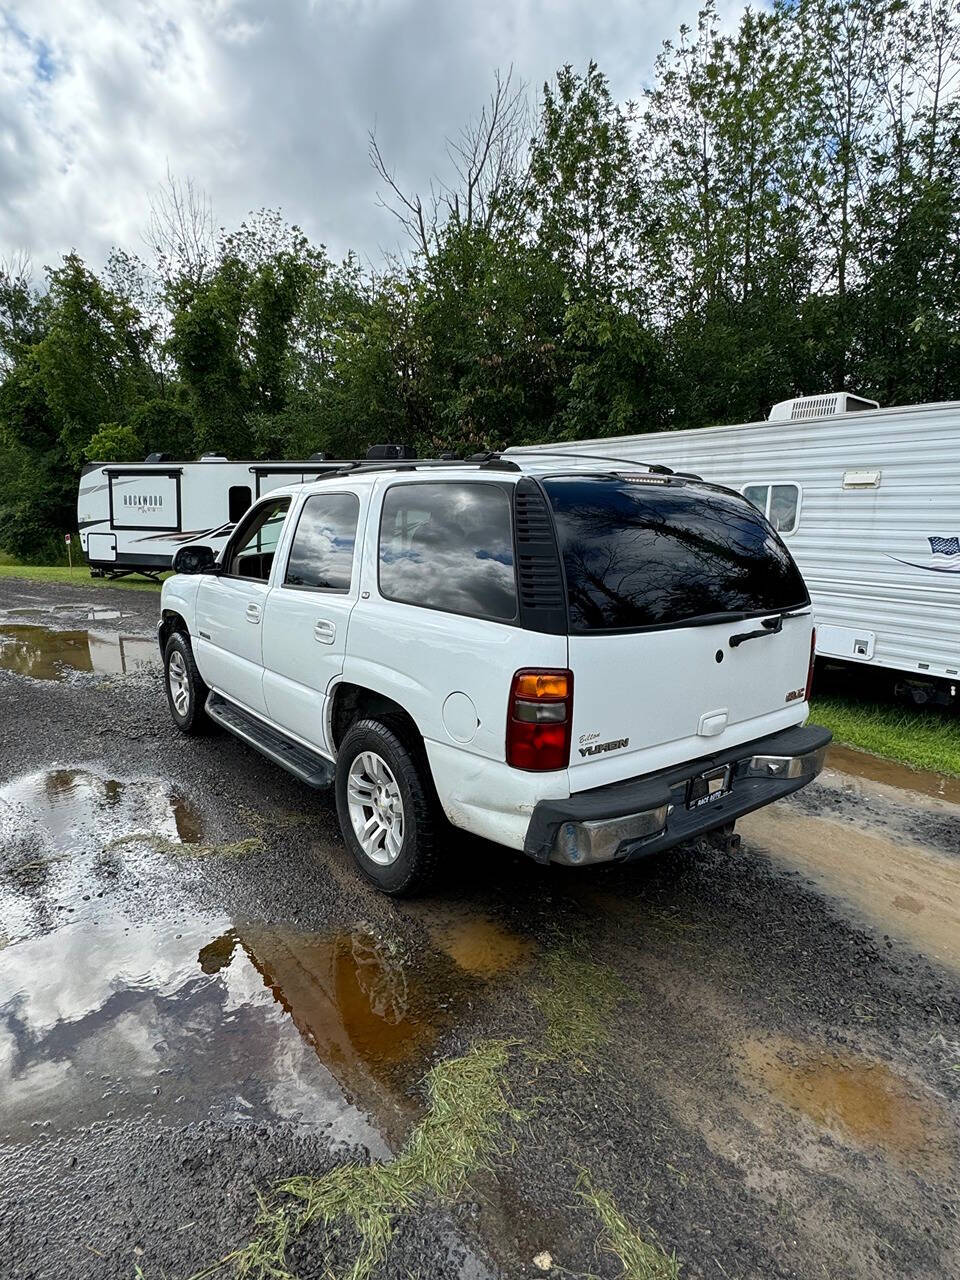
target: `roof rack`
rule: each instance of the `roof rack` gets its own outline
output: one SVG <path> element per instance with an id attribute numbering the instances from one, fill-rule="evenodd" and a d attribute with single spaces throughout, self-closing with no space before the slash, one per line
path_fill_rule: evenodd
<path id="1" fill-rule="evenodd" d="M 406 472 L 420 470 L 439 470 L 462 467 L 474 467 L 478 469 L 517 472 L 522 470 L 520 463 L 525 459 L 557 458 L 608 462 L 631 467 L 642 468 L 653 474 L 701 481 L 700 476 L 687 472 L 680 472 L 666 466 L 618 456 L 560 450 L 539 450 L 531 453 L 516 455 L 520 461 L 496 451 L 479 452 L 464 458 L 457 458 L 447 454 L 439 458 L 352 459 L 296 462 L 288 461 L 278 464 L 252 464 L 251 471 L 287 472 L 296 474 L 316 472 L 330 478 L 369 472 Z"/>
<path id="2" fill-rule="evenodd" d="M 475 466 L 479 469 L 501 470 L 518 472 L 522 469 L 518 464 L 495 453 L 476 455 L 463 459 L 448 458 L 432 459 L 354 460 L 344 463 L 333 475 L 344 475 L 358 472 L 403 471 L 413 471 L 421 469 L 445 469 L 469 466 Z"/>

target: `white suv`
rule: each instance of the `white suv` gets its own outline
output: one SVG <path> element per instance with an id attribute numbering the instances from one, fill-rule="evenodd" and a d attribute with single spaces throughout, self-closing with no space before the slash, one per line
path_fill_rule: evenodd
<path id="1" fill-rule="evenodd" d="M 163 587 L 159 634 L 172 717 L 187 734 L 214 720 L 313 786 L 334 784 L 342 833 L 363 873 L 389 894 L 422 888 L 442 852 L 442 821 L 547 861 L 577 865 L 637 858 L 713 830 L 732 831 L 735 818 L 802 787 L 820 772 L 830 733 L 806 723 L 814 634 L 806 586 L 782 541 L 758 511 L 739 495 L 692 477 L 632 463 L 543 455 L 513 459 L 495 455 L 473 462 L 351 463 L 317 481 L 273 491 L 249 509 L 220 553 L 196 544 L 182 548 Z"/>

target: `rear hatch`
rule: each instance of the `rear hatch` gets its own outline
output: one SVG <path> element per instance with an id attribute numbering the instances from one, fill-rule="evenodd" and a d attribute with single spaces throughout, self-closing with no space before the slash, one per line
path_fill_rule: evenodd
<path id="1" fill-rule="evenodd" d="M 699 758 L 802 722 L 806 717 L 805 689 L 811 649 L 812 620 L 806 587 L 786 547 L 764 517 L 739 494 L 684 478 L 609 474 L 547 477 L 543 483 L 553 510 L 569 598 L 569 664 L 574 680 L 570 786 L 576 792 Z"/>

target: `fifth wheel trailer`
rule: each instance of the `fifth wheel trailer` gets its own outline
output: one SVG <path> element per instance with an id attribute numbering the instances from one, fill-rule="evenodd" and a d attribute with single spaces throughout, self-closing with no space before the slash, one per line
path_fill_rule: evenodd
<path id="1" fill-rule="evenodd" d="M 78 495 L 78 528 L 82 548 L 93 574 L 117 576 L 133 572 L 155 574 L 170 569 L 173 556 L 183 543 L 202 538 L 216 549 L 226 539 L 233 524 L 258 497 L 281 485 L 311 480 L 343 463 L 328 463 L 320 456 L 303 461 L 232 461 L 211 455 L 195 461 L 172 461 L 160 455 L 151 455 L 142 463 L 92 463 L 83 468 Z"/>
<path id="2" fill-rule="evenodd" d="M 509 451 L 593 454 L 669 466 L 740 491 L 764 511 L 790 549 L 807 582 L 814 606 L 818 655 L 906 674 L 918 701 L 931 693 L 943 701 L 955 697 L 960 673 L 960 402 L 881 408 L 862 398 L 843 393 L 799 398 L 776 405 L 767 421 L 598 439 Z"/>

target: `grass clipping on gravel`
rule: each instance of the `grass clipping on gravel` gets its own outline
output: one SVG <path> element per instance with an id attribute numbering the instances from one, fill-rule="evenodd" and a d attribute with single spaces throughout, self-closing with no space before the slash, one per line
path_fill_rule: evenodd
<path id="1" fill-rule="evenodd" d="M 657 1244 L 644 1239 L 623 1215 L 608 1192 L 594 1188 L 585 1169 L 579 1177 L 578 1190 L 582 1198 L 593 1210 L 599 1219 L 602 1227 L 600 1242 L 601 1250 L 620 1259 L 624 1280 L 679 1280 L 680 1264 L 675 1253 L 668 1254 Z"/>
<path id="2" fill-rule="evenodd" d="M 278 1203 L 261 1202 L 257 1236 L 248 1244 L 227 1257 L 240 1276 L 266 1280 L 293 1280 L 286 1264 L 287 1249 L 304 1230 L 315 1223 L 326 1229 L 341 1221 L 354 1228 L 361 1240 L 357 1256 L 343 1280 L 365 1280 L 386 1256 L 396 1214 L 412 1210 L 430 1193 L 445 1201 L 457 1198 L 471 1172 L 490 1167 L 504 1117 L 513 1113 L 505 1091 L 504 1076 L 511 1041 L 493 1040 L 476 1043 L 465 1056 L 436 1064 L 427 1075 L 428 1111 L 393 1162 L 342 1165 L 319 1177 L 293 1177 L 275 1187 L 275 1195 L 287 1198 Z"/>
<path id="3" fill-rule="evenodd" d="M 108 851 L 129 846 L 145 846 L 157 853 L 198 858 L 240 856 L 249 853 L 262 851 L 264 846 L 262 837 L 249 837 L 230 842 L 212 843 L 185 842 L 169 838 L 158 833 L 144 832 L 132 832 L 116 838 L 107 845 Z"/>
<path id="4" fill-rule="evenodd" d="M 546 1022 L 546 1041 L 551 1054 L 556 1057 L 582 1058 L 591 1054 L 602 1046 L 613 1014 L 626 989 L 621 979 L 608 967 L 593 961 L 571 948 L 564 948 L 553 953 L 546 959 L 544 967 L 544 982 L 534 988 L 532 995 Z"/>
<path id="5" fill-rule="evenodd" d="M 132 846 L 146 846 L 157 853 L 193 858 L 241 856 L 252 852 L 262 852 L 265 848 L 266 833 L 269 828 L 280 829 L 308 824 L 313 820 L 310 814 L 281 813 L 273 815 L 264 815 L 248 809 L 240 809 L 239 813 L 255 831 L 255 835 L 227 842 L 209 843 L 175 839 L 153 832 L 131 832 L 116 838 L 107 845 L 107 850 Z"/>

